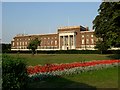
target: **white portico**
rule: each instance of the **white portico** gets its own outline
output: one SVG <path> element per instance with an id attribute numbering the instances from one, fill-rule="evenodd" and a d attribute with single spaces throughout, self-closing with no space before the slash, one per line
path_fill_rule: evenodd
<path id="1" fill-rule="evenodd" d="M 76 32 L 74 31 L 61 31 L 63 32 L 59 32 L 59 48 L 60 50 L 64 50 L 75 49 L 76 47 Z"/>

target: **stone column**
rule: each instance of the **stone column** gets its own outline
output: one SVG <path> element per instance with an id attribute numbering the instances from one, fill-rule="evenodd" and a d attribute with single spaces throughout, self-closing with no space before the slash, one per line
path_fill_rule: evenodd
<path id="1" fill-rule="evenodd" d="M 65 50 L 65 36 L 63 36 L 63 46 Z"/>
<path id="2" fill-rule="evenodd" d="M 76 35 L 74 33 L 74 44 L 76 50 Z"/>
<path id="3" fill-rule="evenodd" d="M 75 42 L 74 38 L 74 34 L 73 36 L 73 48 L 75 45 L 74 41 Z"/>
<path id="4" fill-rule="evenodd" d="M 76 47 L 76 38 L 74 33 L 73 38 L 73 44 L 75 50 Z"/>
<path id="5" fill-rule="evenodd" d="M 60 49 L 60 43 L 61 39 L 60 41 L 61 36 L 59 36 L 59 51 Z"/>
<path id="6" fill-rule="evenodd" d="M 70 49 L 70 35 L 68 35 L 68 46 Z"/>

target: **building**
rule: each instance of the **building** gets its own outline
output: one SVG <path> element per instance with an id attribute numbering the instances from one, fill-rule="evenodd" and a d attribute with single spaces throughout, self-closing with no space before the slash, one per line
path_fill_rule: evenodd
<path id="1" fill-rule="evenodd" d="M 37 50 L 73 50 L 71 49 L 78 50 L 94 50 L 96 40 L 97 40 L 95 36 L 94 35 L 94 31 L 89 31 L 87 26 L 86 28 L 82 26 L 69 26 L 65 27 L 62 27 L 58 28 L 58 32 L 54 34 L 47 34 L 41 35 L 43 34 L 33 35 L 23 35 L 25 34 L 20 35 L 16 35 L 11 42 L 11 50 L 28 50 L 27 47 L 30 41 L 31 40 L 35 38 L 36 36 L 40 41 L 41 39 L 41 43 L 40 46 L 38 46 Z"/>

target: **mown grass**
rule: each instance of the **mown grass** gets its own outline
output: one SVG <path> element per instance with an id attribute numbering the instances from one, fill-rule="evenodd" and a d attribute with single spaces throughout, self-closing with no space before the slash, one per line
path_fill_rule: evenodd
<path id="1" fill-rule="evenodd" d="M 92 89 L 101 88 L 118 88 L 119 85 L 118 80 L 118 68 L 116 67 L 112 67 L 114 68 L 105 69 L 96 71 L 88 72 L 80 74 L 68 76 L 64 76 L 59 78 L 55 78 L 47 79 L 42 81 L 36 82 L 36 81 L 28 83 L 28 88 L 60 88 L 94 88 Z M 39 54 L 32 56 L 34 55 L 28 54 L 7 54 L 14 57 L 19 57 L 24 58 L 25 62 L 26 61 L 28 66 L 31 65 L 37 65 L 39 64 L 43 65 L 49 63 L 65 63 L 78 62 L 83 61 L 100 60 L 120 59 L 120 55 L 108 54 L 76 54 Z"/>
<path id="2" fill-rule="evenodd" d="M 9 54 L 10 56 L 19 57 L 25 58 L 25 62 L 26 61 L 28 65 L 36 65 L 40 64 L 43 65 L 49 63 L 68 63 L 75 62 L 86 61 L 97 60 L 101 60 L 116 59 L 120 59 L 120 55 L 107 54 L 103 55 L 99 54 L 39 54 L 35 55 L 27 54 Z"/>
<path id="3" fill-rule="evenodd" d="M 80 74 L 68 76 L 64 76 L 59 78 L 55 78 L 47 79 L 43 81 L 29 83 L 28 87 L 31 88 L 95 88 L 93 89 L 100 88 L 118 88 L 118 68 L 116 67 L 112 67 L 114 68 L 105 69 L 96 71 L 88 72 Z"/>

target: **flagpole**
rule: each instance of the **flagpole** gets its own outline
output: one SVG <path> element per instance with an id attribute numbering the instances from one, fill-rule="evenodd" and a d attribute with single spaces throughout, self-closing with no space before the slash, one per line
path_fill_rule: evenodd
<path id="1" fill-rule="evenodd" d="M 68 17 L 68 27 L 69 25 L 69 15 Z"/>

